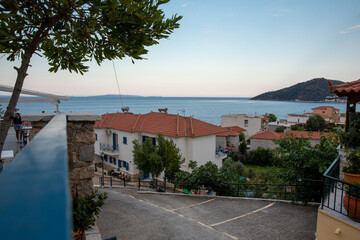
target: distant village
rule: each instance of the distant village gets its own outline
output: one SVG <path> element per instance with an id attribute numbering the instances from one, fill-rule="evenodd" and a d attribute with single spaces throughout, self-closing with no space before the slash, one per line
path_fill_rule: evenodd
<path id="1" fill-rule="evenodd" d="M 182 170 L 190 171 L 188 165 L 191 160 L 197 162 L 198 166 L 204 164 L 209 161 L 221 167 L 224 159 L 233 151 L 238 151 L 240 142 L 239 135 L 244 134 L 247 141 L 247 150 L 253 150 L 259 147 L 273 149 L 277 147 L 273 140 L 283 137 L 290 132 L 294 137 L 310 139 L 311 144 L 316 145 L 320 140 L 321 136 L 326 136 L 330 133 L 312 132 L 292 130 L 292 125 L 303 126 L 312 115 L 319 115 L 328 123 L 336 125 L 345 125 L 345 116 L 340 115 L 340 110 L 331 106 L 321 106 L 312 109 L 312 112 L 301 114 L 288 114 L 287 119 L 272 121 L 269 117 L 264 115 L 230 114 L 221 116 L 221 127 L 197 119 L 168 113 L 166 108 L 145 114 L 134 114 L 123 108 L 123 112 L 103 114 L 101 120 L 95 122 L 95 162 L 101 163 L 101 157 L 104 161 L 106 170 L 115 170 L 123 177 L 134 177 L 149 178 L 147 174 L 139 172 L 134 163 L 132 149 L 134 139 L 142 143 L 149 137 L 155 146 L 157 134 L 161 134 L 165 137 L 172 140 L 180 150 L 181 155 L 186 159 L 182 166 Z"/>

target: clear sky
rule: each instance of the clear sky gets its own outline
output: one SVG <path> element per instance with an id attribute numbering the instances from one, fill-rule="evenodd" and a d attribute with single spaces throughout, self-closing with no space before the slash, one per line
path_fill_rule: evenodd
<path id="1" fill-rule="evenodd" d="M 147 60 L 137 61 L 133 64 L 127 59 L 114 61 L 121 93 L 125 95 L 162 96 L 252 97 L 261 93 L 275 90 L 318 77 L 346 81 L 353 81 L 360 78 L 360 0 L 193 0 L 187 1 L 173 0 L 163 8 L 168 16 L 178 13 L 183 16 L 180 27 L 169 38 L 150 48 Z M 49 67 L 45 59 L 35 56 L 32 60 L 30 69 L 23 88 L 62 95 L 83 96 L 109 94 L 118 94 L 117 86 L 112 61 L 104 62 L 100 67 L 93 63 L 89 72 L 83 75 L 61 71 L 55 74 L 47 71 Z M 17 62 L 7 62 L 5 56 L 0 59 L 1 84 L 14 85 L 16 76 L 13 66 L 19 66 Z"/>

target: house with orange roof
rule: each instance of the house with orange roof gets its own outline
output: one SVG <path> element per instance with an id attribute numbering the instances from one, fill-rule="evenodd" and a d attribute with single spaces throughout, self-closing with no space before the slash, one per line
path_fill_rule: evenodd
<path id="1" fill-rule="evenodd" d="M 331 133 L 312 132 L 306 131 L 298 131 L 292 130 L 285 133 L 278 133 L 273 131 L 268 130 L 264 131 L 261 131 L 257 133 L 250 137 L 250 150 L 253 150 L 259 148 L 259 147 L 271 149 L 275 149 L 279 146 L 272 141 L 287 137 L 287 134 L 292 135 L 296 138 L 300 138 L 309 139 L 312 146 L 316 146 L 315 145 L 320 143 L 320 140 L 322 136 L 327 137 L 331 136 Z"/>
<path id="2" fill-rule="evenodd" d="M 319 115 L 325 119 L 325 121 L 329 122 L 330 123 L 339 123 L 340 121 L 340 109 L 335 108 L 331 106 L 319 106 L 321 107 L 312 108 L 313 112 L 313 115 Z"/>
<path id="3" fill-rule="evenodd" d="M 136 140 L 143 142 L 147 138 L 151 138 L 155 145 L 157 134 L 162 134 L 166 138 L 172 139 L 185 159 L 182 170 L 188 171 L 188 164 L 190 160 L 196 161 L 198 165 L 202 165 L 209 161 L 215 163 L 218 167 L 222 167 L 222 160 L 227 157 L 228 147 L 234 147 L 239 145 L 238 132 L 201 121 L 195 118 L 165 113 L 155 112 L 144 114 L 121 113 L 110 113 L 102 115 L 102 119 L 95 122 L 95 132 L 96 136 L 95 149 L 95 154 L 99 160 L 102 152 L 104 154 L 105 164 L 114 168 L 120 168 L 121 171 L 129 176 L 134 176 L 140 173 L 134 164 L 132 151 L 133 147 L 132 141 Z"/>

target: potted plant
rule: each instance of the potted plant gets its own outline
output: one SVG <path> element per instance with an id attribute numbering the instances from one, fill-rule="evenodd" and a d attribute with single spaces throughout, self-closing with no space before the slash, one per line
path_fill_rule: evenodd
<path id="1" fill-rule="evenodd" d="M 357 184 L 347 186 L 345 192 L 346 190 L 345 195 L 343 199 L 343 205 L 345 209 L 348 213 L 348 216 L 354 220 L 359 222 L 360 220 L 360 184 L 356 183 Z"/>
<path id="2" fill-rule="evenodd" d="M 89 229 L 95 225 L 95 217 L 98 217 L 101 208 L 104 204 L 104 201 L 107 197 L 107 193 L 101 194 L 97 193 L 97 189 L 89 195 L 82 198 L 77 197 L 73 198 L 73 226 L 74 240 L 81 240 L 85 239 L 85 230 Z"/>
<path id="3" fill-rule="evenodd" d="M 353 183 L 352 184 L 356 183 L 360 184 L 360 150 L 354 150 L 350 152 L 347 157 L 347 165 L 343 167 L 344 176 L 344 180 L 349 183 Z"/>

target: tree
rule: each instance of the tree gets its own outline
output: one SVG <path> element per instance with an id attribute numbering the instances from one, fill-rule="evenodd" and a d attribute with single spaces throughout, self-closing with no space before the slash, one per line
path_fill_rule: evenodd
<path id="1" fill-rule="evenodd" d="M 287 134 L 284 139 L 276 140 L 273 141 L 280 146 L 276 149 L 279 154 L 282 162 L 282 166 L 281 175 L 287 184 L 299 184 L 299 180 L 302 180 L 302 185 L 297 187 L 297 191 L 296 200 L 300 200 L 306 203 L 307 202 L 312 200 L 319 201 L 321 198 L 321 189 L 317 192 L 315 186 L 317 182 L 321 188 L 321 183 L 322 176 L 325 171 L 335 159 L 337 155 L 338 137 L 334 135 L 327 138 L 322 136 L 320 140 L 320 143 L 313 147 L 311 145 L 309 139 L 300 138 L 296 138 L 291 134 Z"/>
<path id="2" fill-rule="evenodd" d="M 161 159 L 163 165 L 164 173 L 164 186 L 166 186 L 166 181 L 168 178 L 171 182 L 175 180 L 175 174 L 180 171 L 181 165 L 184 161 L 180 152 L 180 149 L 176 147 L 176 145 L 173 141 L 172 139 L 165 139 L 163 135 L 159 134 L 158 133 L 157 140 L 158 145 L 157 150 L 157 152 Z"/>
<path id="3" fill-rule="evenodd" d="M 308 120 L 306 121 L 305 125 L 305 129 L 308 131 L 323 131 L 326 127 L 327 125 L 324 119 L 324 118 L 319 115 L 312 115 L 314 116 L 310 116 Z"/>
<path id="4" fill-rule="evenodd" d="M 275 131 L 275 132 L 280 133 L 284 132 L 285 130 L 285 126 L 280 126 L 276 128 Z"/>
<path id="5" fill-rule="evenodd" d="M 275 122 L 277 119 L 276 115 L 272 113 L 268 113 L 270 114 L 266 113 L 265 116 L 269 118 L 269 122 Z"/>
<path id="6" fill-rule="evenodd" d="M 133 143 L 134 144 L 133 149 L 134 164 L 136 165 L 138 169 L 144 172 L 149 173 L 151 174 L 154 179 L 157 179 L 158 177 L 164 169 L 161 157 L 158 155 L 157 150 L 155 145 L 153 145 L 151 138 L 146 138 L 144 142 L 141 145 L 138 140 L 134 140 Z"/>
<path id="7" fill-rule="evenodd" d="M 12 0 L 5 0 L 0 2 L 0 53 L 8 54 L 7 61 L 21 60 L 20 68 L 14 67 L 18 73 L 15 86 L 4 116 L 4 120 L 0 129 L 0 154 L 3 148 L 4 143 L 27 72 L 32 56 L 36 54 L 46 58 L 50 66 L 49 72 L 56 72 L 61 69 L 82 74 L 89 69 L 84 63 L 94 60 L 100 65 L 104 60 L 122 59 L 127 56 L 133 59 L 143 59 L 143 55 L 148 52 L 147 47 L 158 44 L 161 39 L 166 38 L 172 33 L 174 29 L 179 27 L 180 16 L 175 15 L 170 18 L 165 17 L 164 12 L 160 9 L 161 5 L 169 2 L 170 0 L 148 0 L 131 1 L 109 0 L 26 0 L 22 1 Z"/>
<path id="8" fill-rule="evenodd" d="M 134 140 L 133 143 L 134 144 L 133 149 L 134 164 L 136 165 L 138 169 L 144 172 L 150 173 L 154 179 L 157 179 L 161 173 L 161 172 L 165 172 L 164 180 L 164 184 L 166 184 L 166 179 L 175 180 L 175 173 L 179 171 L 182 163 L 184 161 L 180 153 L 180 151 L 176 146 L 172 140 L 165 139 L 163 135 L 158 134 L 156 138 L 157 145 L 153 145 L 151 138 L 147 138 L 143 144 L 140 144 L 138 140 Z"/>

